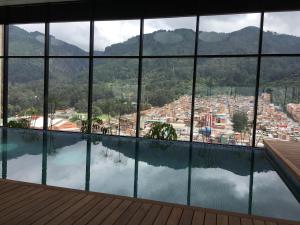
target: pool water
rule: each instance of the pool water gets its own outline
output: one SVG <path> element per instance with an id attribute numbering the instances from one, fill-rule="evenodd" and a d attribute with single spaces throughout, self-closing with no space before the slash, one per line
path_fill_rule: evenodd
<path id="1" fill-rule="evenodd" d="M 33 130 L 11 129 L 0 129 L 1 137 L 1 164 L 0 171 L 3 178 L 36 183 L 121 195 L 203 207 L 251 214 L 300 221 L 300 203 L 273 168 L 263 149 L 259 150 L 246 147 L 211 145 L 198 143 L 174 142 L 96 135 L 84 135 L 75 133 L 57 132 L 45 132 Z M 254 150 L 254 158 L 250 157 Z"/>

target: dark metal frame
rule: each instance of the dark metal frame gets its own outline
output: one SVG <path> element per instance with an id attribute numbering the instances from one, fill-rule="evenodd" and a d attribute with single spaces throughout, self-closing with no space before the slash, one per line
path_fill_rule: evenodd
<path id="1" fill-rule="evenodd" d="M 222 1 L 200 1 L 188 0 L 179 2 L 169 1 L 160 1 L 159 4 L 154 4 L 150 1 L 137 2 L 123 1 L 106 1 L 108 2 L 89 0 L 90 1 L 82 0 L 80 1 L 58 2 L 45 3 L 5 6 L 0 6 L 0 23 L 10 22 L 8 23 L 38 22 L 47 19 L 50 21 L 58 21 L 58 22 L 71 20 L 75 21 L 79 21 L 92 19 L 97 20 L 132 19 L 140 18 L 142 16 L 145 18 L 162 17 L 183 16 L 196 15 L 194 14 L 205 15 L 231 14 L 256 12 L 265 11 L 283 11 L 300 9 L 300 2 L 293 0 L 284 0 L 286 1 L 275 0 L 270 4 L 270 0 L 252 0 L 238 1 L 234 0 Z"/>
<path id="2" fill-rule="evenodd" d="M 137 105 L 136 130 L 136 137 L 139 137 L 140 123 L 140 113 L 141 105 L 140 107 L 141 100 L 142 82 L 142 77 L 143 55 L 143 44 L 144 26 L 144 20 L 143 17 L 140 21 L 140 27 L 139 46 L 139 54 L 138 61 L 139 59 L 138 68 L 138 81 L 137 100 Z"/>
<path id="3" fill-rule="evenodd" d="M 43 130 L 48 131 L 48 113 L 49 107 L 48 103 L 49 89 L 49 59 L 72 59 L 76 58 L 89 60 L 89 67 L 88 71 L 89 75 L 88 84 L 88 126 L 88 133 L 92 133 L 92 113 L 93 91 L 93 67 L 94 59 L 138 59 L 138 65 L 137 101 L 136 122 L 136 137 L 140 137 L 139 131 L 140 125 L 140 117 L 142 88 L 143 66 L 143 59 L 181 59 L 185 58 L 189 59 L 193 59 L 192 89 L 191 116 L 191 124 L 189 141 L 193 142 L 194 118 L 194 110 L 196 91 L 197 67 L 198 59 L 207 58 L 257 58 L 257 69 L 255 89 L 254 117 L 253 121 L 252 140 L 252 147 L 255 147 L 255 141 L 258 102 L 261 58 L 264 57 L 300 57 L 300 54 L 266 54 L 262 52 L 264 12 L 260 12 L 261 18 L 258 45 L 258 52 L 254 54 L 198 54 L 198 39 L 200 15 L 195 16 L 196 22 L 195 43 L 194 54 L 190 55 L 144 55 L 143 52 L 144 22 L 144 18 L 140 18 L 139 53 L 135 56 L 94 56 L 94 20 L 90 20 L 89 54 L 85 56 L 55 56 L 49 54 L 50 40 L 50 25 L 49 21 L 45 21 L 45 36 L 44 55 L 40 56 L 15 56 L 9 55 L 8 49 L 9 41 L 9 24 L 4 24 L 4 50 L 3 61 L 3 127 L 7 127 L 8 111 L 8 61 L 12 58 L 18 58 L 23 59 L 27 58 L 34 59 L 44 59 L 44 102 L 43 113 L 44 119 Z"/>
<path id="4" fill-rule="evenodd" d="M 249 54 L 245 53 L 247 54 L 198 54 L 197 57 L 200 58 L 239 58 L 258 57 L 259 55 L 262 57 L 300 57 L 300 53 L 283 53 L 278 54 L 274 53 Z M 166 59 L 173 58 L 192 58 L 192 59 L 196 56 L 193 54 L 191 55 L 144 55 L 140 58 L 146 59 L 151 59 L 168 58 Z M 97 58 L 102 59 L 116 59 L 114 58 L 121 59 L 139 59 L 140 57 L 139 55 L 137 56 L 105 56 L 98 56 L 94 55 L 96 56 L 92 56 L 92 58 L 97 59 Z M 62 56 L 48 55 L 49 58 L 58 59 L 62 58 L 63 59 L 67 58 L 74 59 L 72 58 L 81 59 L 89 59 L 90 57 L 89 55 L 85 56 Z M 22 58 L 20 59 L 27 58 L 32 58 L 43 59 L 46 57 L 44 56 L 30 56 L 26 55 L 22 56 L 6 55 L 8 56 L 0 56 L 0 58 Z"/>
<path id="5" fill-rule="evenodd" d="M 44 101 L 44 108 L 43 115 L 44 119 L 43 124 L 43 130 L 47 130 L 48 126 L 48 107 L 49 107 L 48 103 L 48 99 L 49 93 L 48 94 L 49 78 L 49 49 L 50 41 L 49 37 L 50 29 L 49 31 L 50 26 L 48 22 L 46 22 L 45 25 L 45 44 L 44 53 L 45 57 L 44 62 Z"/>
<path id="6" fill-rule="evenodd" d="M 2 101 L 3 107 L 2 105 L 3 115 L 3 126 L 5 127 L 7 126 L 8 108 L 8 58 L 6 57 L 8 54 L 8 34 L 9 36 L 8 27 L 9 29 L 8 24 L 4 24 L 4 40 L 3 47 L 4 45 L 3 60 L 3 76 L 2 83 L 3 81 L 2 88 L 3 92 L 2 97 L 3 98 Z"/>
<path id="7" fill-rule="evenodd" d="M 257 115 L 258 106 L 259 88 L 260 79 L 261 61 L 262 43 L 263 39 L 263 35 L 264 17 L 264 13 L 261 13 L 260 25 L 259 40 L 258 52 L 257 63 L 257 68 L 256 81 L 255 94 L 254 113 L 253 125 L 252 138 L 252 146 L 257 146 L 255 145 L 256 139 L 256 133 Z"/>
<path id="8" fill-rule="evenodd" d="M 92 125 L 92 110 L 93 92 L 93 76 L 94 60 L 93 56 L 94 50 L 94 21 L 90 21 L 90 36 L 89 59 L 89 78 L 88 89 L 89 87 L 88 94 L 88 133 L 91 133 Z"/>
<path id="9" fill-rule="evenodd" d="M 194 55 L 193 72 L 192 90 L 192 95 L 191 112 L 191 119 L 190 136 L 190 142 L 194 141 L 193 140 L 194 121 L 194 115 L 195 97 L 196 86 L 197 70 L 198 52 L 198 48 L 199 30 L 199 16 L 197 16 L 196 23 L 196 31 L 195 40 Z"/>

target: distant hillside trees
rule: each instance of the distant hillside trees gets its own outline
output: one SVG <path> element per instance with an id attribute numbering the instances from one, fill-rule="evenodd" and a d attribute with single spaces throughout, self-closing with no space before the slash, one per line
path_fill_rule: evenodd
<path id="1" fill-rule="evenodd" d="M 138 59 L 94 59 L 93 101 L 94 115 L 103 114 L 117 115 L 121 113 L 131 113 L 136 111 L 138 72 Z M 183 95 L 190 95 L 192 90 L 193 68 L 193 58 L 178 58 L 174 59 L 143 59 L 142 88 L 142 100 L 141 105 L 143 109 L 153 106 L 162 106 L 173 101 Z M 253 95 L 256 81 L 256 65 L 257 59 L 253 57 L 229 58 L 202 58 L 198 59 L 196 94 L 200 96 L 206 96 L 218 94 L 228 88 L 228 95 Z M 50 60 L 49 99 L 56 99 L 55 109 L 74 107 L 78 113 L 87 113 L 88 83 L 88 59 L 70 59 L 60 58 Z M 35 107 L 38 114 L 42 114 L 43 104 L 44 82 L 43 77 L 44 65 L 42 59 L 27 60 L 21 59 L 9 59 L 9 96 L 8 108 L 10 116 L 25 113 L 28 108 Z M 299 101 L 299 89 L 287 90 L 285 99 L 281 87 L 300 87 L 300 62 L 296 57 L 290 58 L 282 57 L 278 59 L 270 57 L 262 59 L 260 88 L 273 88 L 272 98 L 274 103 L 293 102 Z M 255 27 L 247 27 L 228 34 L 221 33 L 201 32 L 198 52 L 204 54 L 226 54 L 236 53 L 240 54 L 253 53 L 257 50 L 258 36 L 259 29 Z M 187 29 L 178 29 L 173 31 L 166 31 L 162 30 L 147 34 L 144 38 L 144 55 L 162 55 L 167 53 L 176 55 L 193 54 L 195 31 Z M 10 55 L 43 55 L 43 44 L 40 37 L 44 35 L 35 31 L 31 33 L 14 26 L 10 26 L 9 45 Z M 271 32 L 265 32 L 263 51 L 268 52 L 300 52 L 300 37 L 275 34 Z M 122 43 L 115 44 L 106 48 L 102 55 L 115 55 L 128 56 L 137 55 L 137 49 L 139 37 L 135 36 Z M 51 45 L 51 55 L 89 55 L 85 51 L 75 46 L 51 37 L 58 45 Z M 38 96 L 39 102 L 33 100 L 33 96 Z M 124 100 L 127 104 L 123 104 Z"/>

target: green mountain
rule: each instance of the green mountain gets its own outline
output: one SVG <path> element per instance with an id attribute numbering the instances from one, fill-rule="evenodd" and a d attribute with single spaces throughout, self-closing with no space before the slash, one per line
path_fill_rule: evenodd
<path id="1" fill-rule="evenodd" d="M 135 111 L 138 72 L 138 59 L 94 59 L 94 84 L 93 89 L 94 111 L 95 115 L 106 113 L 115 114 Z M 153 59 L 143 59 L 142 107 L 147 107 L 151 105 L 160 106 L 172 101 L 182 95 L 191 93 L 193 69 L 193 58 Z M 202 57 L 198 59 L 197 76 L 197 95 L 207 95 L 234 88 L 240 94 L 253 95 L 256 79 L 257 58 L 208 58 Z M 88 74 L 88 60 L 76 58 L 70 59 L 62 58 L 50 59 L 49 97 L 51 109 L 74 107 L 81 112 L 87 112 Z M 9 115 L 24 113 L 28 108 L 33 107 L 41 112 L 43 101 L 43 60 L 38 58 L 26 59 L 9 59 Z M 248 27 L 230 33 L 200 32 L 198 53 L 203 55 L 220 54 L 255 54 L 258 50 L 258 41 L 259 29 L 255 27 Z M 195 31 L 187 29 L 179 29 L 172 31 L 161 30 L 144 35 L 144 55 L 192 55 L 194 51 Z M 262 59 L 261 72 L 261 82 L 262 88 L 269 89 L 278 86 L 282 87 L 287 86 L 300 87 L 300 59 L 296 57 L 284 57 L 278 58 L 266 57 Z M 37 32 L 28 32 L 16 26 L 10 26 L 9 39 L 9 55 L 14 56 L 43 55 L 44 49 L 44 34 Z M 300 53 L 300 37 L 269 32 L 264 32 L 263 53 Z M 126 42 L 111 45 L 102 52 L 96 50 L 95 55 L 114 56 L 138 56 L 139 36 L 129 38 Z M 85 56 L 89 54 L 78 47 L 57 39 L 51 35 L 50 40 L 50 55 L 61 56 Z"/>

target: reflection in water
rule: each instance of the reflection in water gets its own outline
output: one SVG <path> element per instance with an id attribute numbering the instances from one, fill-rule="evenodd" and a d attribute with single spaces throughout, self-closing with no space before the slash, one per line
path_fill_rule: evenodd
<path id="1" fill-rule="evenodd" d="M 247 148 L 241 148 L 217 146 L 213 148 L 201 148 L 193 147 L 192 167 L 191 178 L 192 176 L 191 195 L 191 205 L 200 205 L 204 207 L 247 213 L 248 211 L 249 187 L 251 160 L 251 151 Z"/>
<path id="2" fill-rule="evenodd" d="M 100 143 L 96 145 L 92 145 L 91 149 L 90 180 L 90 190 L 93 191 L 129 196 L 133 196 L 134 176 L 134 165 L 135 161 L 134 158 L 128 158 L 123 154 L 107 147 L 102 145 L 104 144 Z M 134 149 L 132 149 L 133 153 L 134 155 Z"/>
<path id="3" fill-rule="evenodd" d="M 35 155 L 25 154 L 23 156 L 9 160 L 8 159 L 7 169 L 8 173 L 7 174 L 7 178 L 9 179 L 28 182 L 36 183 L 40 183 L 42 174 L 41 171 L 41 162 L 42 164 L 41 156 L 43 155 Z"/>
<path id="4" fill-rule="evenodd" d="M 56 154 L 52 154 L 48 155 L 47 160 L 47 184 L 57 186 L 59 186 L 84 190 L 85 186 L 85 169 L 86 163 L 85 165 L 86 155 L 86 141 L 81 141 L 72 145 L 64 147 L 58 149 Z"/>
<path id="5" fill-rule="evenodd" d="M 253 200 L 253 214 L 259 215 L 263 215 L 267 208 L 269 211 L 268 216 L 272 217 L 287 218 L 295 220 L 300 220 L 300 205 L 295 198 L 283 181 L 280 178 L 277 173 L 273 170 L 271 166 L 267 161 L 263 154 L 257 154 L 255 158 L 255 162 L 260 163 L 265 163 L 267 168 L 263 172 L 254 172 L 254 176 L 253 193 L 254 191 Z"/>
<path id="6" fill-rule="evenodd" d="M 44 182 L 50 185 L 68 187 L 121 195 L 138 197 L 150 199 L 191 205 L 246 213 L 251 212 L 257 215 L 276 217 L 295 220 L 300 220 L 300 205 L 288 188 L 271 166 L 263 151 L 255 151 L 254 166 L 251 157 L 252 150 L 248 148 L 228 146 L 198 144 L 191 144 L 187 142 L 164 142 L 152 140 L 104 136 L 88 136 L 80 134 L 72 134 L 60 132 L 49 132 L 44 134 L 40 131 L 34 131 L 14 129 L 1 129 L 1 149 L 2 177 L 17 180 L 38 183 Z M 249 195 L 249 190 L 253 190 L 253 196 Z M 251 186 L 251 177 L 253 177 L 253 186 Z"/>
<path id="7" fill-rule="evenodd" d="M 139 160 L 138 174 L 139 172 L 138 181 L 138 197 L 169 202 L 186 204 L 187 200 L 188 178 L 188 161 L 189 145 L 181 143 L 172 144 L 160 142 L 155 144 L 155 141 L 151 140 L 144 140 L 139 143 Z M 182 156 L 179 159 L 178 156 Z"/>
<path id="8" fill-rule="evenodd" d="M 8 159 L 7 164 L 7 178 L 9 179 L 23 181 L 29 181 L 33 183 L 40 183 L 42 174 L 41 168 L 42 162 L 42 149 L 43 151 L 42 142 L 42 137 L 41 133 L 37 131 L 18 130 L 12 131 L 7 129 L 7 140 L 6 144 L 7 156 Z"/>
<path id="9" fill-rule="evenodd" d="M 205 169 L 197 168 L 193 168 L 192 173 L 192 187 L 191 194 L 192 198 L 191 200 L 191 204 L 196 206 L 199 205 L 209 208 L 247 213 L 248 209 L 249 181 L 249 176 L 240 176 L 228 171 L 217 168 Z"/>

